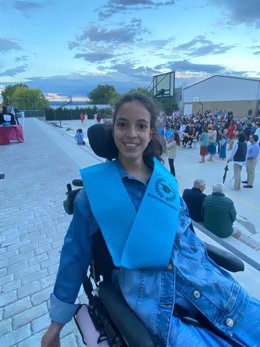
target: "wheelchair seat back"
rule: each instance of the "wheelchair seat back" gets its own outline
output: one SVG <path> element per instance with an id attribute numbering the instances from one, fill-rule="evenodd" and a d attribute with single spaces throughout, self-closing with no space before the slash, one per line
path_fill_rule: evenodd
<path id="1" fill-rule="evenodd" d="M 110 282 L 113 269 L 117 268 L 115 267 L 113 263 L 112 258 L 109 251 L 102 234 L 100 230 L 94 235 L 93 250 L 93 263 L 91 267 L 91 275 L 94 280 L 96 283 L 100 281 L 102 276 L 104 281 L 106 282 Z"/>

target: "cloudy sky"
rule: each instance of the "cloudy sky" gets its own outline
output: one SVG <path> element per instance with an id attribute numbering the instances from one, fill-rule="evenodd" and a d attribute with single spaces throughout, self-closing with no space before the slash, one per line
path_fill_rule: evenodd
<path id="1" fill-rule="evenodd" d="M 55 98 L 72 97 L 86 97 L 90 91 L 98 85 L 106 83 L 114 85 L 117 91 L 123 92 L 136 87 L 149 87 L 153 76 L 176 70 L 176 86 L 186 86 L 215 74 L 260 78 L 260 0 L 100 0 L 0 0 L 0 21 L 1 25 L 0 36 L 0 90 L 7 84 L 24 83 L 33 88 L 40 88 L 46 96 Z"/>

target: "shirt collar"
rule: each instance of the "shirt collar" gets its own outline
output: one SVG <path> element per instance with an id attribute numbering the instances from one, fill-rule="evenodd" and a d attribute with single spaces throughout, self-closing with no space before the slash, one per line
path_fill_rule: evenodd
<path id="1" fill-rule="evenodd" d="M 128 179 L 129 177 L 129 176 L 127 172 L 123 167 L 117 158 L 116 160 L 115 158 L 115 163 L 118 170 L 121 178 L 127 177 Z"/>
<path id="2" fill-rule="evenodd" d="M 129 175 L 122 165 L 117 158 L 116 160 L 115 158 L 115 163 L 120 175 L 121 179 L 126 178 L 135 180 L 140 182 L 143 183 L 138 177 Z M 149 179 L 146 183 L 147 184 L 149 183 Z"/>

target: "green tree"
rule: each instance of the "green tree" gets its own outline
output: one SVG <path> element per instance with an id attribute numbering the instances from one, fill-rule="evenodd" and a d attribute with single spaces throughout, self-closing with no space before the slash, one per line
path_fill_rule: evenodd
<path id="1" fill-rule="evenodd" d="M 116 92 L 115 88 L 111 85 L 106 84 L 104 85 L 99 85 L 89 93 L 89 97 L 91 100 L 93 105 L 94 104 L 108 104 L 113 103 L 119 98 L 120 94 Z"/>
<path id="2" fill-rule="evenodd" d="M 3 102 L 6 103 L 10 103 L 10 99 L 11 99 L 14 92 L 15 92 L 16 88 L 20 87 L 24 87 L 27 88 L 29 87 L 24 84 L 18 84 L 14 85 L 10 85 L 6 86 L 4 90 L 1 93 L 1 94 L 3 98 Z"/>
<path id="3" fill-rule="evenodd" d="M 174 95 L 173 97 L 170 96 L 166 97 L 155 97 L 154 99 L 160 108 L 166 112 L 166 114 L 171 114 L 174 110 L 178 110 L 178 106 Z"/>
<path id="4" fill-rule="evenodd" d="M 47 100 L 39 89 L 30 88 L 23 84 L 18 84 L 13 86 L 7 86 L 2 93 L 3 99 L 5 103 L 9 103 L 13 106 L 19 109 L 23 110 L 27 110 L 44 109 L 49 108 L 49 101 Z"/>
<path id="5" fill-rule="evenodd" d="M 139 87 L 141 88 L 137 88 L 129 90 L 128 94 L 129 93 L 138 93 L 143 94 L 147 96 L 152 97 L 152 91 L 148 89 L 143 87 L 144 88 Z"/>

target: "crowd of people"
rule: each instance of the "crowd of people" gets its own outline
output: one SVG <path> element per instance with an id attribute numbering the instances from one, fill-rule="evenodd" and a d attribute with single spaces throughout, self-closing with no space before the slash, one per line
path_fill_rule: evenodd
<path id="1" fill-rule="evenodd" d="M 180 116 L 176 111 L 170 116 L 161 115 L 160 120 L 159 134 L 164 140 L 166 144 L 166 156 L 168 157 L 171 171 L 175 176 L 175 169 L 172 162 L 176 157 L 178 145 L 184 148 L 192 148 L 193 143 L 200 143 L 200 159 L 199 163 L 205 164 L 207 156 L 207 161 L 211 162 L 217 155 L 220 160 L 227 160 L 227 162 L 233 162 L 234 172 L 234 190 L 240 190 L 241 186 L 241 171 L 244 165 L 247 169 L 247 180 L 242 182 L 245 183 L 244 188 L 253 188 L 253 184 L 255 176 L 255 170 L 257 157 L 259 153 L 260 127 L 260 122 L 249 117 L 235 119 L 232 111 L 225 112 L 216 109 L 215 112 L 207 111 L 193 115 Z M 175 148 L 174 152 L 171 148 Z M 231 151 L 229 155 L 227 151 Z"/>

